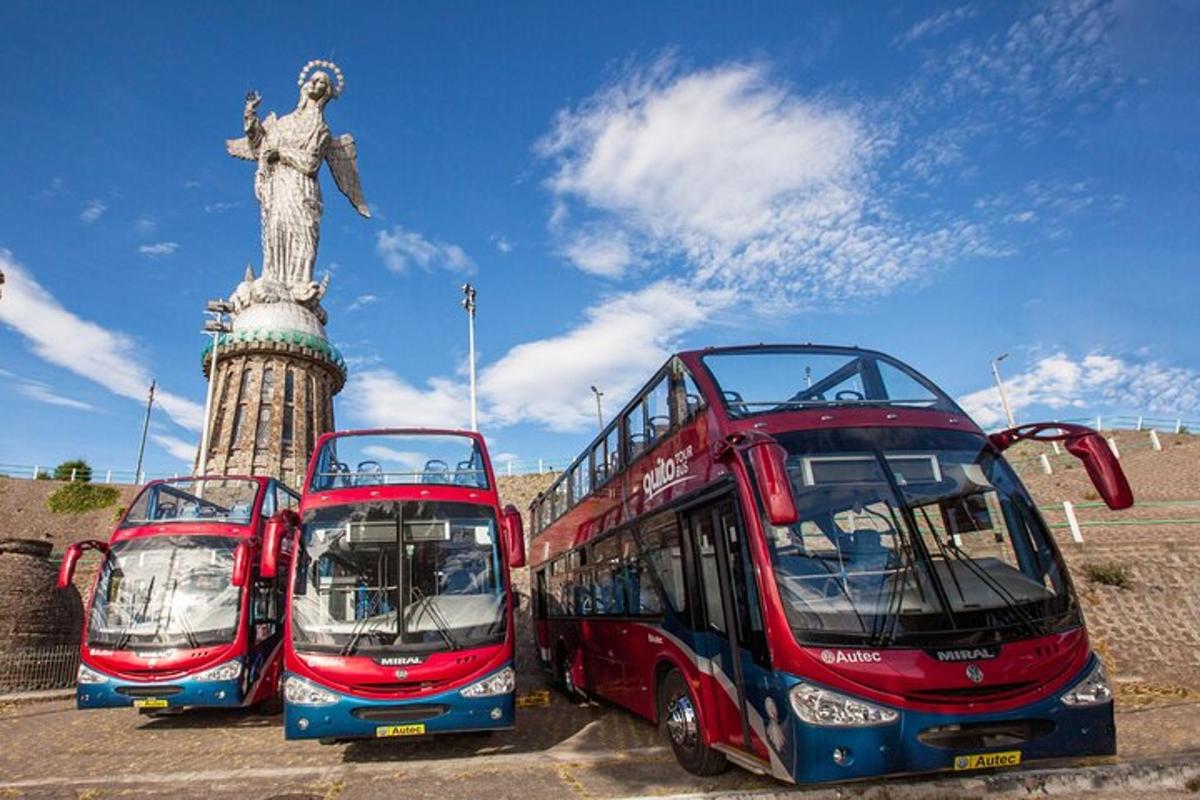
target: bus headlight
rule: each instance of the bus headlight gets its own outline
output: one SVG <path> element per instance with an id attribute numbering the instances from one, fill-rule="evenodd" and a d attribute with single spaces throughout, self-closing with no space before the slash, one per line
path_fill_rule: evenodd
<path id="1" fill-rule="evenodd" d="M 506 667 L 490 677 L 466 687 L 459 691 L 463 697 L 473 698 L 507 694 L 512 693 L 515 688 L 515 671 L 510 667 Z"/>
<path id="2" fill-rule="evenodd" d="M 231 660 L 203 671 L 195 675 L 194 679 L 200 681 L 228 681 L 237 679 L 241 675 L 242 669 L 242 663 L 237 660 Z"/>
<path id="3" fill-rule="evenodd" d="M 109 677 L 103 674 L 93 670 L 81 663 L 78 670 L 77 677 L 78 684 L 100 684 L 108 682 Z"/>
<path id="4" fill-rule="evenodd" d="M 284 697 L 287 702 L 295 705 L 316 706 L 323 706 L 335 704 L 339 699 L 338 695 L 311 682 L 293 675 L 287 678 L 284 685 Z"/>
<path id="5" fill-rule="evenodd" d="M 1102 663 L 1098 659 L 1095 665 L 1086 676 L 1061 697 L 1061 702 L 1070 707 L 1084 707 L 1100 705 L 1111 702 L 1113 698 L 1113 693 L 1110 686 Z"/>
<path id="6" fill-rule="evenodd" d="M 801 721 L 809 724 L 826 727 L 865 727 L 892 723 L 898 719 L 898 713 L 894 710 L 809 684 L 800 682 L 790 690 L 789 697 L 793 709 Z"/>

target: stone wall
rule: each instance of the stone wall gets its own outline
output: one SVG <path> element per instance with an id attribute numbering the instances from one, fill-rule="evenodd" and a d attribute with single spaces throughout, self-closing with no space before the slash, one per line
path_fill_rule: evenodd
<path id="1" fill-rule="evenodd" d="M 50 542 L 0 538 L 0 652 L 44 648 L 77 643 L 82 625 L 82 607 L 79 593 L 73 586 L 61 591 L 56 589 L 57 565 L 47 559 L 51 550 Z"/>

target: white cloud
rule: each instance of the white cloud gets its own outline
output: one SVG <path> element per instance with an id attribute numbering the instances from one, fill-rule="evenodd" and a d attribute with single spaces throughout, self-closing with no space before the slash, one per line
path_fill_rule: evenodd
<path id="1" fill-rule="evenodd" d="M 413 451 L 404 451 L 380 445 L 370 445 L 362 448 L 362 453 L 378 460 L 383 463 L 394 463 L 410 469 L 422 469 L 428 460 L 428 455 Z"/>
<path id="2" fill-rule="evenodd" d="M 397 224 L 390 231 L 382 230 L 377 233 L 376 252 L 383 260 L 388 269 L 401 275 L 414 265 L 428 272 L 438 268 L 453 272 L 470 273 L 474 271 L 474 263 L 461 247 L 449 243 L 428 240 L 418 233 L 406 230 Z"/>
<path id="3" fill-rule="evenodd" d="M 107 205 L 99 200 L 94 199 L 88 203 L 80 215 L 80 220 L 84 223 L 89 225 L 97 221 L 107 210 Z"/>
<path id="4" fill-rule="evenodd" d="M 175 242 L 158 242 L 140 245 L 138 248 L 139 253 L 152 257 L 164 256 L 173 254 L 178 250 L 179 244 Z"/>
<path id="5" fill-rule="evenodd" d="M 134 221 L 134 228 L 135 232 L 142 236 L 149 236 L 154 233 L 157 228 L 157 221 L 152 217 L 145 215 Z"/>
<path id="6" fill-rule="evenodd" d="M 66 309 L 17 262 L 9 251 L 0 248 L 0 266 L 5 274 L 4 298 L 0 305 L 0 320 L 25 337 L 34 353 L 42 358 L 99 384 L 117 395 L 144 402 L 152 374 L 137 356 L 137 345 L 130 337 L 81 318 Z M 200 405 L 177 395 L 161 390 L 157 394 L 158 403 L 176 423 L 191 430 L 200 430 L 204 411 Z"/>
<path id="7" fill-rule="evenodd" d="M 378 297 L 372 294 L 364 294 L 356 297 L 354 301 L 347 306 L 347 312 L 353 312 L 377 301 Z"/>
<path id="8" fill-rule="evenodd" d="M 491 240 L 498 250 L 502 253 L 507 254 L 512 252 L 515 248 L 514 244 L 502 234 L 493 234 Z"/>
<path id="9" fill-rule="evenodd" d="M 550 133 L 537 144 L 537 152 L 555 165 L 547 184 L 555 199 L 551 230 L 565 240 L 564 252 L 583 270 L 616 277 L 635 264 L 684 263 L 689 270 L 688 282 L 698 289 L 732 289 L 765 311 L 793 310 L 883 295 L 964 254 L 995 255 L 983 230 L 957 218 L 925 226 L 904 220 L 884 204 L 872 166 L 889 145 L 871 130 L 863 108 L 800 96 L 759 65 L 733 64 L 684 74 L 669 60 L 661 60 L 646 70 L 631 72 L 574 108 L 560 112 Z"/>
<path id="10" fill-rule="evenodd" d="M 379 368 L 352 373 L 341 401 L 353 419 L 371 427 L 443 427 L 462 428 L 469 424 L 469 397 L 466 387 L 461 382 L 442 377 L 429 379 L 425 387 L 414 386 L 390 370 Z"/>
<path id="11" fill-rule="evenodd" d="M 182 440 L 178 438 L 158 433 L 151 433 L 150 438 L 174 457 L 190 464 L 195 463 L 198 447 L 196 442 Z"/>
<path id="12" fill-rule="evenodd" d="M 203 210 L 209 214 L 221 214 L 240 206 L 240 202 L 214 202 L 203 205 Z"/>
<path id="13" fill-rule="evenodd" d="M 18 387 L 18 391 L 25 396 L 40 402 L 73 409 L 92 411 L 96 410 L 95 406 L 85 402 L 58 394 L 49 386 L 40 382 L 27 380 L 22 382 Z"/>
<path id="14" fill-rule="evenodd" d="M 1200 370 L 1167 365 L 1154 361 L 1141 362 L 1101 353 L 1090 354 L 1079 360 L 1060 352 L 1040 358 L 1025 372 L 1004 379 L 1005 391 L 1017 421 L 1030 421 L 1021 411 L 1037 408 L 1084 413 L 1107 410 L 1166 415 L 1193 414 L 1200 410 Z M 993 386 L 960 397 L 959 403 L 980 424 L 986 427 L 1002 425 L 1005 420 L 997 389 Z"/>
<path id="15" fill-rule="evenodd" d="M 924 19 L 915 24 L 895 39 L 893 43 L 899 47 L 903 47 L 920 38 L 937 34 L 957 23 L 978 16 L 982 9 L 977 5 L 973 3 L 958 7 Z"/>

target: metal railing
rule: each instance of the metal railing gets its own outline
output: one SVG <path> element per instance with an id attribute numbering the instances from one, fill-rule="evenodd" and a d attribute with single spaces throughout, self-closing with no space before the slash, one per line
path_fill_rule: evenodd
<path id="1" fill-rule="evenodd" d="M 0 693 L 10 693 L 69 688 L 75 686 L 79 660 L 79 645 L 74 644 L 40 648 L 0 651 Z"/>

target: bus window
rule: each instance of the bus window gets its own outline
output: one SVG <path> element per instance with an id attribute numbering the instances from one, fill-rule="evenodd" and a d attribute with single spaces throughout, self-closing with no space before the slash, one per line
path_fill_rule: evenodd
<path id="1" fill-rule="evenodd" d="M 727 629 L 720 585 L 716 550 L 717 532 L 714 526 L 711 508 L 704 508 L 693 513 L 689 516 L 692 535 L 696 553 L 702 593 L 709 627 L 723 634 L 727 633 Z"/>
<path id="2" fill-rule="evenodd" d="M 613 424 L 607 433 L 603 445 L 605 449 L 605 480 L 610 479 L 620 470 L 622 465 L 620 441 L 620 425 Z"/>
<path id="3" fill-rule="evenodd" d="M 619 586 L 616 579 L 619 568 L 620 554 L 619 536 L 610 535 L 592 545 L 591 562 L 592 587 L 594 602 L 593 613 L 606 615 L 625 614 L 624 599 L 618 591 Z"/>
<path id="4" fill-rule="evenodd" d="M 645 565 L 645 571 L 656 575 L 673 610 L 681 614 L 686 610 L 686 594 L 680 532 L 674 511 L 667 511 L 647 519 L 640 528 L 638 536 L 642 559 Z"/>
<path id="5" fill-rule="evenodd" d="M 626 463 L 630 463 L 649 447 L 651 443 L 651 437 L 648 429 L 647 418 L 647 403 L 643 397 L 624 417 L 628 440 L 628 450 Z"/>
<path id="6" fill-rule="evenodd" d="M 704 406 L 703 396 L 690 373 L 683 369 L 678 385 L 680 390 L 680 401 L 676 408 L 677 420 L 680 422 L 689 419 L 699 412 Z"/>
<path id="7" fill-rule="evenodd" d="M 571 495 L 573 503 L 577 503 L 581 500 L 589 495 L 591 490 L 590 481 L 590 471 L 588 461 L 586 458 L 574 467 L 571 474 Z"/>
<path id="8" fill-rule="evenodd" d="M 618 583 L 624 592 L 626 612 L 631 615 L 648 615 L 657 616 L 662 613 L 661 599 L 650 575 L 648 565 L 640 558 L 633 536 L 628 533 L 622 533 L 620 541 L 620 566 L 618 574 Z"/>
<path id="9" fill-rule="evenodd" d="M 645 395 L 645 401 L 647 417 L 646 432 L 648 446 L 652 446 L 670 430 L 672 423 L 669 396 L 670 381 L 665 374 Z"/>

